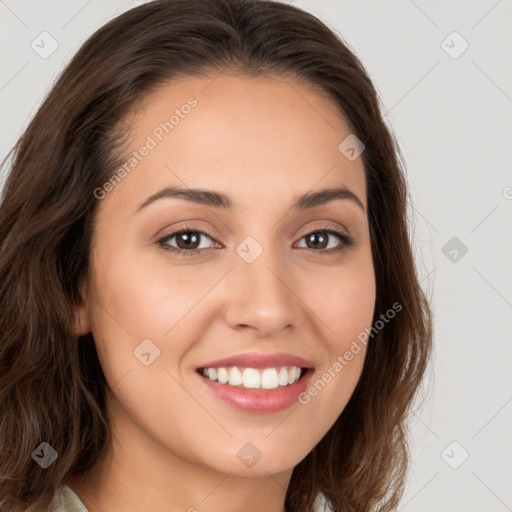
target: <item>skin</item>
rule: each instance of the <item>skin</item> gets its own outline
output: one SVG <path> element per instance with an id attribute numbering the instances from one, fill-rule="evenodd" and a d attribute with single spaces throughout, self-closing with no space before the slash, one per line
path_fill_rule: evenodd
<path id="1" fill-rule="evenodd" d="M 199 102 L 98 205 L 89 278 L 83 290 L 84 305 L 77 313 L 77 334 L 93 333 L 101 366 L 108 382 L 107 411 L 115 440 L 108 458 L 99 461 L 82 479 L 73 474 L 67 481 L 91 512 L 138 511 L 257 511 L 282 512 L 292 470 L 317 444 L 342 412 L 360 377 L 365 355 L 364 347 L 307 405 L 296 403 L 286 410 L 266 415 L 238 411 L 221 401 L 199 380 L 195 369 L 203 363 L 246 352 L 295 354 L 313 362 L 313 383 L 345 352 L 360 332 L 372 325 L 376 289 L 367 215 L 367 202 L 362 158 L 350 162 L 337 147 L 352 131 L 331 102 L 306 85 L 277 76 L 252 78 L 232 75 L 202 78 L 185 78 L 163 86 L 146 99 L 129 119 L 132 130 L 128 154 L 142 146 L 154 129 L 192 96 Z M 235 205 L 232 211 L 195 204 L 179 198 L 164 198 L 134 213 L 145 198 L 170 185 L 210 189 L 228 194 Z M 336 200 L 301 212 L 290 209 L 294 199 L 307 192 L 343 184 L 359 198 L 366 210 L 349 200 Z M 194 257 L 167 253 L 155 241 L 185 225 L 205 231 Z M 337 253 L 330 249 L 344 243 L 330 234 L 327 254 L 307 243 L 306 234 L 321 230 L 329 223 L 354 237 L 355 245 Z M 248 235 L 256 239 L 264 252 L 250 265 L 234 250 Z M 161 354 L 147 367 L 133 353 L 143 339 L 151 339 Z M 251 469 L 242 464 L 236 453 L 249 441 L 263 454 Z M 166 243 L 182 248 L 176 236 Z"/>

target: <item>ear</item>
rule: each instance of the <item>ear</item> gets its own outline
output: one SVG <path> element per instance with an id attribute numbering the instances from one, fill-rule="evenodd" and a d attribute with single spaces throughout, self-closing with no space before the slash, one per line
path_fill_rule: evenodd
<path id="1" fill-rule="evenodd" d="M 74 335 L 77 337 L 87 334 L 91 331 L 89 315 L 89 296 L 84 282 L 80 287 L 80 302 L 75 311 L 75 323 L 73 331 Z"/>

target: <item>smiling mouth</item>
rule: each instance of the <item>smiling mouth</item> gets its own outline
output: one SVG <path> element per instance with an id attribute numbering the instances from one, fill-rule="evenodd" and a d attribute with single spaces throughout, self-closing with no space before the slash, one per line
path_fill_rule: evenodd
<path id="1" fill-rule="evenodd" d="M 305 376 L 308 369 L 295 366 L 286 366 L 267 368 L 257 368 L 233 366 L 232 367 L 200 368 L 197 371 L 200 375 L 210 380 L 227 386 L 255 390 L 268 390 L 284 388 L 295 383 Z"/>

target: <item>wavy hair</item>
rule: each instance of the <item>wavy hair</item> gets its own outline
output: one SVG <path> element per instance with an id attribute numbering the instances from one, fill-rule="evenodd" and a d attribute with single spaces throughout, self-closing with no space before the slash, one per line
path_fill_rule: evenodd
<path id="1" fill-rule="evenodd" d="M 407 422 L 432 350 L 432 308 L 417 278 L 408 226 L 407 189 L 400 150 L 382 115 L 379 97 L 365 69 L 344 40 L 314 16 L 292 5 L 270 0 L 160 0 L 147 3 L 123 13 L 96 31 L 83 45 L 68 64 L 2 165 L 9 167 L 0 207 L 0 511 L 44 511 L 57 489 L 70 474 L 84 471 L 103 455 L 111 440 L 105 405 L 106 380 L 98 360 L 92 335 L 74 336 L 75 311 L 81 300 L 79 290 L 90 269 L 90 241 L 98 202 L 92 191 L 107 181 L 121 161 L 120 150 L 126 133 L 118 128 L 129 113 L 154 89 L 180 76 L 195 77 L 227 72 L 250 76 L 278 75 L 309 84 L 332 101 L 366 149 L 362 154 L 366 181 L 370 236 L 377 288 L 374 322 L 396 301 L 403 307 L 399 314 L 370 340 L 361 377 L 349 403 L 325 436 L 294 469 L 285 499 L 286 512 L 312 512 L 315 499 L 321 494 L 333 511 L 358 512 L 391 511 L 397 507 L 405 485 L 408 461 Z M 44 441 L 58 452 L 58 460 L 43 470 L 30 455 Z"/>

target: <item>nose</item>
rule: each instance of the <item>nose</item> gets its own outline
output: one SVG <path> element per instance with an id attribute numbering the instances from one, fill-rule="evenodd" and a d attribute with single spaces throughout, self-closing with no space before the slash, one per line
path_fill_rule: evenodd
<path id="1" fill-rule="evenodd" d="M 235 253 L 234 268 L 229 274 L 226 286 L 227 292 L 226 321 L 230 327 L 237 330 L 244 329 L 254 330 L 255 335 L 261 338 L 272 337 L 279 337 L 284 330 L 291 330 L 298 327 L 300 319 L 304 317 L 298 281 L 294 275 L 293 268 L 286 266 L 284 261 L 280 261 L 275 251 L 267 249 L 253 262 L 249 263 Z"/>

